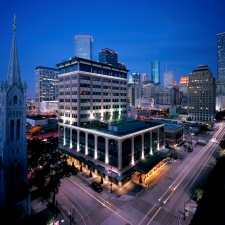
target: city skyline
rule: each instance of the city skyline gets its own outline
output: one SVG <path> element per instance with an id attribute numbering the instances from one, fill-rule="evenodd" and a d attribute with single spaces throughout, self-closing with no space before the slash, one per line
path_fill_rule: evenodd
<path id="1" fill-rule="evenodd" d="M 132 72 L 147 73 L 149 78 L 151 74 L 151 61 L 159 60 L 161 65 L 160 80 L 163 80 L 163 74 L 166 70 L 172 70 L 175 74 L 175 79 L 178 84 L 181 76 L 190 74 L 199 65 L 208 65 L 215 78 L 217 78 L 217 34 L 225 32 L 225 17 L 223 10 L 225 3 L 219 0 L 216 5 L 214 1 L 181 1 L 175 0 L 170 2 L 164 1 L 150 3 L 144 0 L 141 4 L 134 1 L 129 1 L 129 5 L 124 1 L 115 1 L 111 2 L 99 1 L 75 1 L 67 0 L 62 3 L 50 1 L 45 2 L 39 1 L 36 3 L 25 0 L 19 3 L 14 0 L 10 2 L 3 0 L 2 7 L 4 10 L 0 15 L 0 32 L 5 35 L 1 35 L 1 49 L 0 53 L 1 61 L 0 66 L 1 74 L 0 78 L 3 79 L 7 73 L 9 62 L 9 53 L 11 48 L 12 34 L 13 15 L 16 14 L 18 56 L 19 56 L 21 79 L 23 83 L 25 80 L 28 86 L 27 98 L 34 98 L 35 68 L 41 66 L 55 68 L 57 64 L 70 57 L 74 56 L 74 37 L 77 35 L 89 35 L 93 37 L 93 60 L 98 62 L 98 54 L 101 49 L 106 48 L 112 49 L 118 53 L 118 61 L 125 63 L 130 75 Z"/>

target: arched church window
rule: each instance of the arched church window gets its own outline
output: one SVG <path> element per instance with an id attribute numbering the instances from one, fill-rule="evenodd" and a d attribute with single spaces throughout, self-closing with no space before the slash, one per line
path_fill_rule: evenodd
<path id="1" fill-rule="evenodd" d="M 14 96 L 13 100 L 13 104 L 17 104 L 17 96 Z"/>
<path id="2" fill-rule="evenodd" d="M 16 180 L 19 180 L 21 177 L 21 165 L 19 162 L 16 167 Z"/>
<path id="3" fill-rule="evenodd" d="M 11 165 L 10 168 L 10 182 L 14 182 L 15 178 L 15 169 L 14 165 Z"/>
<path id="4" fill-rule="evenodd" d="M 20 121 L 18 118 L 16 128 L 16 138 L 17 140 L 20 139 Z"/>
<path id="5" fill-rule="evenodd" d="M 13 140 L 14 138 L 14 120 L 11 120 L 10 123 L 10 140 Z"/>

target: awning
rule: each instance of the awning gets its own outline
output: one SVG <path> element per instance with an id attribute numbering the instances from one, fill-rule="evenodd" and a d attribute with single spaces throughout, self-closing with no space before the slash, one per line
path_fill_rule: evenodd
<path id="1" fill-rule="evenodd" d="M 162 152 L 158 152 L 154 153 L 155 154 L 149 156 L 140 162 L 136 164 L 137 165 L 133 168 L 137 171 L 141 173 L 146 174 L 151 170 L 160 162 L 164 159 L 168 157 L 168 153 Z"/>

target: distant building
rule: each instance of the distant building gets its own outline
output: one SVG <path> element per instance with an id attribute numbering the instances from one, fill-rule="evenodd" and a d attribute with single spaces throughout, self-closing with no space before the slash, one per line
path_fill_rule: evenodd
<path id="1" fill-rule="evenodd" d="M 184 97 L 188 96 L 188 90 L 189 76 L 181 76 L 180 78 L 180 82 L 179 89 L 182 93 L 183 91 L 183 96 L 186 96 Z"/>
<path id="2" fill-rule="evenodd" d="M 92 36 L 86 35 L 76 35 L 74 41 L 75 39 L 75 57 L 78 57 L 90 60 L 94 59 L 93 58 L 93 40 Z"/>
<path id="3" fill-rule="evenodd" d="M 0 88 L 0 109 L 1 113 L 0 120 L 0 209 L 1 221 L 8 221 L 2 223 L 11 224 L 19 224 L 17 221 L 29 217 L 31 210 L 30 194 L 27 177 L 28 173 L 28 158 L 27 151 L 26 128 L 26 95 L 27 87 L 26 83 L 22 84 L 21 81 L 19 65 L 16 42 L 16 25 L 14 21 L 13 28 L 13 39 L 10 58 L 8 73 L 6 80 L 2 84 Z"/>
<path id="4" fill-rule="evenodd" d="M 167 71 L 165 72 L 164 73 L 164 87 L 168 88 L 172 88 L 174 83 L 174 76 L 175 76 L 173 71 Z"/>
<path id="5" fill-rule="evenodd" d="M 128 94 L 129 102 L 130 106 L 136 107 L 140 107 L 141 106 L 142 90 L 142 86 L 140 84 L 138 85 L 129 84 L 128 87 Z"/>
<path id="6" fill-rule="evenodd" d="M 165 105 L 163 106 L 169 105 L 174 106 L 179 105 L 181 104 L 182 96 L 183 98 L 182 92 L 175 88 L 165 88 L 161 89 L 155 90 L 155 96 L 154 100 L 156 105 Z"/>
<path id="7" fill-rule="evenodd" d="M 35 70 L 35 107 L 38 109 L 40 109 L 40 104 L 43 102 L 47 102 L 58 101 L 58 69 L 40 66 L 37 66 Z"/>
<path id="8" fill-rule="evenodd" d="M 141 84 L 146 81 L 149 80 L 148 77 L 147 73 L 142 73 L 140 76 L 140 82 Z"/>
<path id="9" fill-rule="evenodd" d="M 133 72 L 129 75 L 128 82 L 128 83 L 132 83 L 134 85 L 140 85 L 141 84 L 141 80 L 140 73 L 138 72 Z"/>
<path id="10" fill-rule="evenodd" d="M 152 62 L 151 63 L 151 79 L 154 83 L 155 84 L 160 84 L 160 61 L 154 61 Z"/>
<path id="11" fill-rule="evenodd" d="M 209 67 L 204 65 L 200 65 L 202 66 L 198 66 L 196 70 L 195 70 L 190 74 L 188 88 L 188 115 L 192 120 L 197 121 L 201 121 L 205 122 L 209 121 L 213 121 L 215 115 L 216 99 L 216 90 L 215 79 L 212 74 Z"/>
<path id="12" fill-rule="evenodd" d="M 225 80 L 225 32 L 223 33 L 217 34 L 217 72 L 218 80 Z"/>
<path id="13" fill-rule="evenodd" d="M 123 63 L 118 62 L 118 56 L 117 52 L 116 52 L 113 50 L 106 48 L 105 48 L 100 51 L 99 52 L 99 62 L 101 63 L 110 65 L 121 68 L 122 69 L 126 69 L 126 65 Z"/>
<path id="14" fill-rule="evenodd" d="M 116 52 L 113 50 L 106 48 L 105 48 L 100 51 L 99 52 L 99 62 L 101 63 L 108 64 L 113 66 L 117 66 L 118 60 L 118 56 L 117 52 Z"/>
<path id="15" fill-rule="evenodd" d="M 153 82 L 151 81 L 144 81 L 142 84 L 142 96 L 146 98 L 154 98 L 155 94 L 155 86 Z"/>

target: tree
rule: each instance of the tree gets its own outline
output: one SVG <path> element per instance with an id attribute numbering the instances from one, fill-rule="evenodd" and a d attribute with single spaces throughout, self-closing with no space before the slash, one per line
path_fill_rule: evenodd
<path id="1" fill-rule="evenodd" d="M 195 189 L 195 192 L 197 196 L 197 200 L 198 202 L 201 198 L 202 200 L 202 198 L 204 191 L 202 188 L 197 188 L 199 189 Z"/>
<path id="2" fill-rule="evenodd" d="M 34 186 L 38 189 L 43 191 L 43 197 L 47 198 L 51 196 L 53 197 L 53 205 L 55 202 L 55 194 L 57 194 L 60 186 L 60 180 L 65 177 L 68 177 L 77 172 L 71 167 L 73 166 L 68 165 L 67 160 L 68 160 L 68 156 L 57 150 L 55 145 L 48 143 L 46 143 L 38 139 L 28 140 L 28 148 L 27 146 L 28 154 L 28 168 L 33 177 L 32 182 L 33 183 L 29 182 L 30 186 Z"/>

